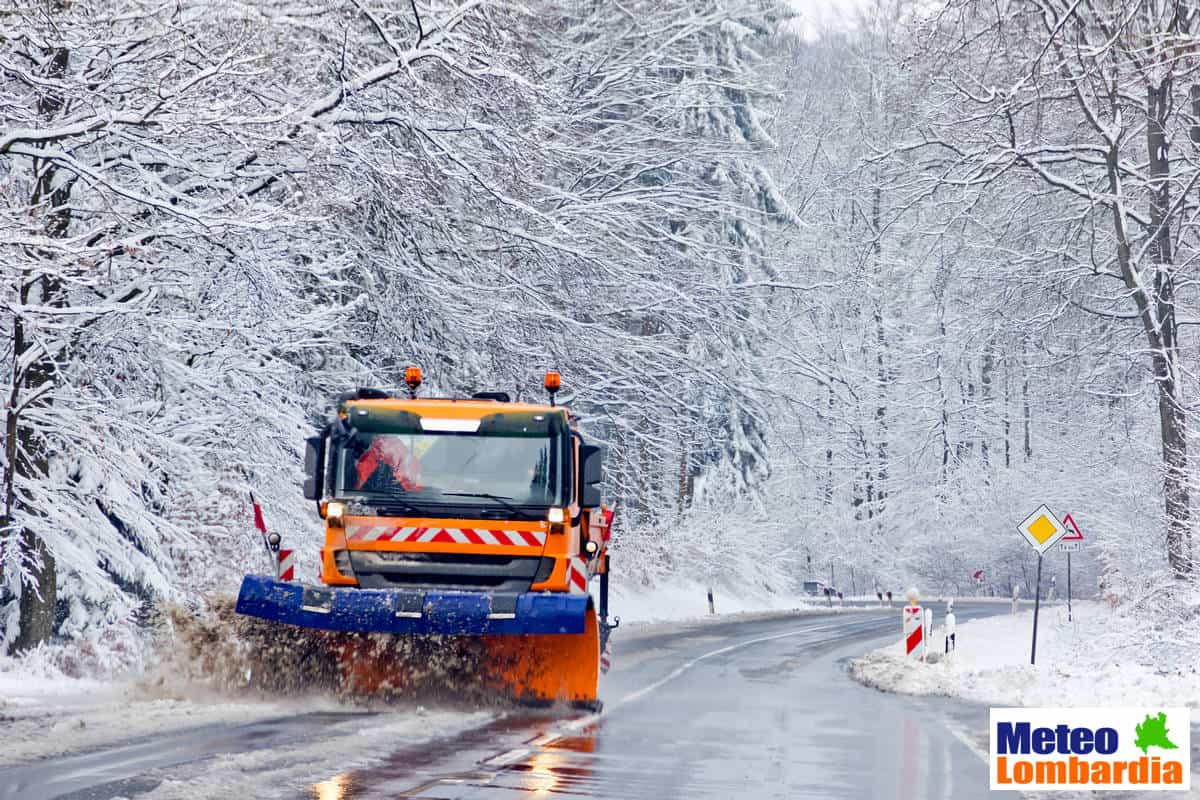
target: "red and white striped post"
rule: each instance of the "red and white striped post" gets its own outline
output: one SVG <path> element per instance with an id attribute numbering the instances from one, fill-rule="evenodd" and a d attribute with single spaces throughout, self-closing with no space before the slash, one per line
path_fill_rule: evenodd
<path id="1" fill-rule="evenodd" d="M 277 579 L 284 581 L 291 581 L 295 579 L 295 565 L 294 550 L 282 548 L 278 550 L 277 569 Z"/>
<path id="2" fill-rule="evenodd" d="M 903 609 L 903 629 L 906 657 L 924 661 L 925 651 L 924 622 L 923 611 L 919 606 L 908 606 Z"/>
<path id="3" fill-rule="evenodd" d="M 923 610 L 917 603 L 918 596 L 915 589 L 910 589 L 907 595 L 910 604 L 903 609 L 902 613 L 904 646 L 907 657 L 924 662 L 926 653 L 925 618 Z"/>

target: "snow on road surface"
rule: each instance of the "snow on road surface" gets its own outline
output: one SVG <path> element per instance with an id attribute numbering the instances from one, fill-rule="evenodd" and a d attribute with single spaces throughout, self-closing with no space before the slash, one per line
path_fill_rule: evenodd
<path id="1" fill-rule="evenodd" d="M 363 713 L 323 720 L 311 735 L 287 736 L 267 747 L 246 748 L 235 752 L 215 752 L 212 758 L 200 758 L 137 778 L 139 800 L 193 800 L 210 797 L 293 798 L 299 796 L 342 797 L 339 787 L 347 773 L 369 766 L 394 753 L 438 739 L 444 739 L 484 725 L 496 718 L 494 713 L 483 711 L 468 712 L 410 706 L 377 713 Z"/>
<path id="2" fill-rule="evenodd" d="M 203 687 L 144 683 L 133 679 L 109 682 L 74 678 L 59 674 L 44 666 L 36 669 L 15 659 L 0 659 L 0 736 L 6 745 L 0 750 L 0 766 L 87 749 L 116 741 L 132 739 L 218 722 L 246 723 L 295 713 L 300 706 L 308 710 L 346 710 L 334 699 L 317 696 L 287 700 L 232 697 Z"/>
<path id="3" fill-rule="evenodd" d="M 1030 665 L 1033 610 L 968 621 L 957 626 L 957 650 L 950 659 L 924 665 L 903 656 L 898 634 L 896 644 L 875 651 L 851 664 L 851 673 L 861 682 L 885 691 L 917 695 L 943 695 L 994 705 L 1029 706 L 1120 706 L 1131 705 L 1200 706 L 1200 674 L 1195 663 L 1174 658 L 1157 658 L 1153 649 L 1140 646 L 1131 637 L 1114 635 L 1113 628 L 1129 624 L 1105 604 L 1077 601 L 1070 622 L 1065 605 L 1044 606 L 1040 614 L 1036 665 Z M 937 650 L 943 648 L 943 632 L 938 619 L 930 644 Z"/>
<path id="4" fill-rule="evenodd" d="M 0 785 L 0 800 L 52 797 L 57 790 L 91 789 L 100 782 L 128 780 L 126 763 L 170 757 L 173 748 L 195 760 L 165 772 L 147 771 L 118 793 L 159 800 L 239 795 L 262 797 L 294 796 L 339 771 L 365 765 L 404 746 L 414 746 L 484 725 L 498 716 L 496 709 L 452 708 L 430 709 L 417 704 L 349 701 L 327 693 L 302 693 L 284 696 L 224 691 L 188 680 L 166 681 L 161 674 L 109 681 L 72 678 L 35 659 L 0 659 L 0 771 L 34 780 L 30 785 Z M 64 783 L 52 791 L 37 781 L 37 770 L 58 772 L 64 766 Z M 74 766 L 71 759 L 88 759 L 87 752 L 97 750 L 112 766 Z M 79 787 L 69 783 L 73 772 L 89 775 Z"/>

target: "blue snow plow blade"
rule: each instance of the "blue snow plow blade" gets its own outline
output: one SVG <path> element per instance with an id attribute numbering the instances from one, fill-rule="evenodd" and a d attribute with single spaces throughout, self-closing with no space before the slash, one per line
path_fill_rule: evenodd
<path id="1" fill-rule="evenodd" d="M 235 610 L 240 614 L 303 627 L 335 631 L 456 635 L 580 634 L 584 632 L 588 595 L 525 592 L 520 594 L 457 591 L 387 590 L 310 586 L 259 575 L 248 575 L 243 580 Z"/>

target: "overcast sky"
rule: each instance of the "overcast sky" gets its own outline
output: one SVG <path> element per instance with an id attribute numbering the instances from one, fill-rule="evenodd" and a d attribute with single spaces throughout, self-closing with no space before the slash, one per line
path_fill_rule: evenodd
<path id="1" fill-rule="evenodd" d="M 800 34 L 807 39 L 816 38 L 820 31 L 831 28 L 843 29 L 849 26 L 856 11 L 867 4 L 868 0 L 791 0 L 791 4 L 802 16 L 798 23 Z"/>

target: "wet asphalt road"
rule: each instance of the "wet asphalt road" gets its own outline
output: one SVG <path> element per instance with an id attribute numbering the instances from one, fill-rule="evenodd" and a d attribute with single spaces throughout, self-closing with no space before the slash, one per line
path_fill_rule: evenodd
<path id="1" fill-rule="evenodd" d="M 809 798 L 966 799 L 987 796 L 987 765 L 951 728 L 975 735 L 986 728 L 986 709 L 886 695 L 853 683 L 846 674 L 845 660 L 899 637 L 899 609 L 702 624 L 641 636 L 614 634 L 614 670 L 602 680 L 603 713 L 512 713 L 487 726 L 450 739 L 402 748 L 373 767 L 331 775 L 292 796 L 320 800 L 503 798 L 602 798 L 620 800 L 684 798 Z M 308 714 L 248 725 L 210 726 L 0 771 L 0 800 L 109 800 L 151 792 L 179 765 L 320 738 L 322 727 L 340 715 Z M 1005 605 L 959 603 L 958 620 L 1005 611 Z M 940 622 L 943 608 L 933 605 Z"/>
<path id="2" fill-rule="evenodd" d="M 582 715 L 559 723 L 507 720 L 447 747 L 401 752 L 378 767 L 330 776 L 309 795 L 325 800 L 378 798 L 424 800 L 587 797 L 614 800 L 724 798 L 871 798 L 904 800 L 988 797 L 987 764 L 945 725 L 986 726 L 986 708 L 951 719 L 940 704 L 886 695 L 856 684 L 845 675 L 845 660 L 898 636 L 898 609 L 889 612 L 789 618 L 704 626 L 615 645 L 614 668 L 601 687 L 607 706 L 601 715 Z M 956 612 L 960 621 L 1005 610 L 1003 606 L 961 604 Z"/>

